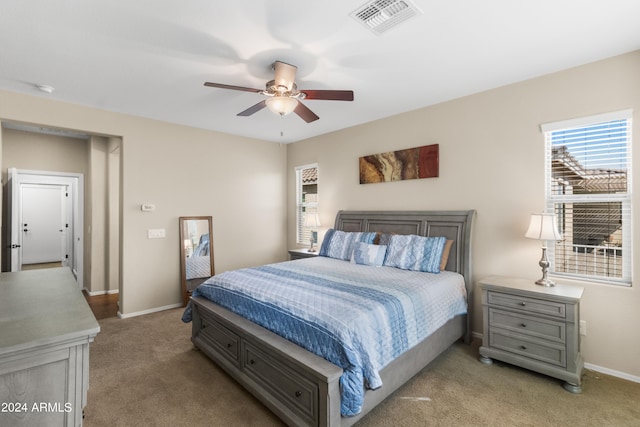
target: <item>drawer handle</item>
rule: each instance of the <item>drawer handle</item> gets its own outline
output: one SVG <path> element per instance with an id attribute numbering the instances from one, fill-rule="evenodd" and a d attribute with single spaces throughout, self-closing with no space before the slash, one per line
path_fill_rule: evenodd
<path id="1" fill-rule="evenodd" d="M 526 345 L 522 345 L 519 347 L 523 350 L 526 350 L 527 348 L 527 346 Z"/>
<path id="2" fill-rule="evenodd" d="M 302 392 L 300 391 L 296 391 L 295 394 L 296 397 L 300 397 L 302 394 Z"/>
<path id="3" fill-rule="evenodd" d="M 205 329 L 206 328 L 206 324 L 202 323 L 201 329 Z"/>
<path id="4" fill-rule="evenodd" d="M 521 302 L 520 305 L 524 307 L 525 305 L 526 307 L 526 302 L 522 301 L 524 302 Z"/>
<path id="5" fill-rule="evenodd" d="M 257 362 L 253 359 L 250 359 L 249 363 L 252 365 L 253 365 Z"/>
<path id="6" fill-rule="evenodd" d="M 227 346 L 227 348 L 230 348 L 234 345 L 232 343 L 228 343 Z"/>
<path id="7" fill-rule="evenodd" d="M 527 325 L 526 323 L 521 323 L 520 326 L 524 328 L 528 326 Z"/>

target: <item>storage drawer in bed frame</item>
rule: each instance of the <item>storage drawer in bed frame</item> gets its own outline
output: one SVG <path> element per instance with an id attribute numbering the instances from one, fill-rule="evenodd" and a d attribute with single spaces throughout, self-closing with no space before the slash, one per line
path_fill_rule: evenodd
<path id="1" fill-rule="evenodd" d="M 337 423 L 328 420 L 329 414 L 329 404 L 332 399 L 339 401 L 339 379 L 342 373 L 341 369 L 321 358 L 305 351 L 308 366 L 303 366 L 297 361 L 301 356 L 299 347 L 230 312 L 203 299 L 193 298 L 193 330 L 192 341 L 196 347 L 204 352 L 251 392 L 259 398 L 269 397 L 262 402 L 290 425 L 311 426 L 329 425 Z M 227 320 L 227 316 L 242 325 L 243 331 Z"/>
<path id="2" fill-rule="evenodd" d="M 240 355 L 239 351 L 240 347 L 240 337 L 229 329 L 218 322 L 206 313 L 202 313 L 200 319 L 201 325 L 199 331 L 199 336 L 201 336 L 203 340 L 207 340 L 213 347 L 217 349 L 220 354 L 228 359 L 234 364 L 239 365 L 240 363 Z"/>
<path id="3" fill-rule="evenodd" d="M 242 359 L 243 367 L 247 374 L 264 387 L 269 390 L 310 425 L 318 425 L 318 385 L 314 383 L 312 378 L 307 378 L 301 373 L 290 369 L 247 341 L 242 341 L 243 355 Z"/>

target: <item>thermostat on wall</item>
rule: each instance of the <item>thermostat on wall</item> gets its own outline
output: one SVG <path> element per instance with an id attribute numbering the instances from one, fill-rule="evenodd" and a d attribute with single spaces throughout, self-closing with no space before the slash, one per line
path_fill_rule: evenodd
<path id="1" fill-rule="evenodd" d="M 144 212 L 150 212 L 155 211 L 155 205 L 151 204 L 142 204 L 141 206 L 141 210 Z"/>

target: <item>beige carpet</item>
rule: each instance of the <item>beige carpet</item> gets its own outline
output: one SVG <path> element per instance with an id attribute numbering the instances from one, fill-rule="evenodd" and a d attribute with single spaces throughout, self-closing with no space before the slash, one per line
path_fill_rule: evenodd
<path id="1" fill-rule="evenodd" d="M 181 308 L 124 320 L 113 318 L 100 320 L 102 330 L 90 348 L 90 385 L 84 423 L 88 427 L 145 426 L 281 426 L 280 421 L 201 353 L 193 350 L 190 340 L 190 326 L 180 322 Z M 640 426 L 640 385 L 586 370 L 582 394 L 574 395 L 564 391 L 559 381 L 502 363 L 486 366 L 477 361 L 477 344 L 470 346 L 459 343 L 452 347 L 359 423 L 357 427 L 445 426 Z"/>

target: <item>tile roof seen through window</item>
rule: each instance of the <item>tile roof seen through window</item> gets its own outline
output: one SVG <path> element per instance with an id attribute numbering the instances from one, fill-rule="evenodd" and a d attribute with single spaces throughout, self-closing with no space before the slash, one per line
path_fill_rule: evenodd
<path id="1" fill-rule="evenodd" d="M 317 183 L 317 168 L 306 168 L 308 169 L 303 169 L 302 174 L 302 180 L 303 184 L 312 184 Z"/>
<path id="2" fill-rule="evenodd" d="M 552 149 L 552 159 L 553 177 L 563 179 L 570 183 L 574 188 L 574 193 L 610 193 L 623 192 L 627 191 L 627 176 L 626 171 L 622 170 L 608 169 L 590 169 L 586 168 L 573 156 L 572 156 L 566 146 L 559 146 Z"/>

